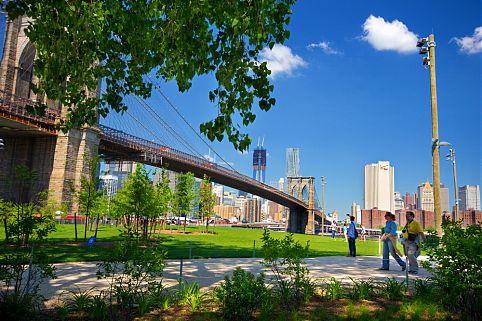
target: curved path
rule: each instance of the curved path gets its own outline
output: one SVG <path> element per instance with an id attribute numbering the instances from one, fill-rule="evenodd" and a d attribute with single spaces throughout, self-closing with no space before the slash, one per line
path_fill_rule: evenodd
<path id="1" fill-rule="evenodd" d="M 400 281 L 405 279 L 406 275 L 392 257 L 390 261 L 391 271 L 385 271 L 377 270 L 381 265 L 381 258 L 372 256 L 360 256 L 355 258 L 335 256 L 311 258 L 305 259 L 311 277 L 316 280 L 333 277 L 348 283 L 350 277 L 357 280 L 364 280 L 371 279 L 375 281 L 382 281 L 393 277 Z M 56 263 L 57 278 L 53 280 L 46 280 L 41 287 L 41 293 L 45 296 L 47 305 L 55 304 L 61 294 L 78 289 L 88 290 L 94 287 L 98 290 L 108 287 L 108 282 L 104 280 L 97 280 L 96 273 L 96 262 Z M 234 268 L 239 267 L 256 274 L 266 269 L 261 265 L 262 259 L 254 258 L 231 258 L 227 259 L 201 259 L 183 260 L 183 278 L 189 282 L 197 281 L 203 289 L 212 288 L 221 282 L 225 275 L 231 275 Z M 180 274 L 180 260 L 168 260 L 164 273 L 164 284 L 169 288 L 177 284 Z M 431 275 L 421 267 L 419 275 L 414 276 L 409 274 L 409 278 L 425 278 Z"/>

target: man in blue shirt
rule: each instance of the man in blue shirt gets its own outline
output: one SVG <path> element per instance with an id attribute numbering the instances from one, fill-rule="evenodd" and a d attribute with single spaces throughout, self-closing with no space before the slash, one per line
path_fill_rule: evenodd
<path id="1" fill-rule="evenodd" d="M 349 254 L 348 256 L 352 257 L 356 257 L 356 239 L 357 235 L 356 230 L 356 226 L 354 222 L 355 218 L 354 216 L 350 216 L 350 224 L 348 228 L 347 234 L 349 247 Z"/>
<path id="2" fill-rule="evenodd" d="M 402 268 L 403 272 L 406 268 L 406 264 L 395 251 L 391 240 L 390 239 L 389 235 L 397 236 L 397 225 L 395 221 L 395 215 L 389 212 L 385 213 L 386 224 L 384 230 L 384 235 L 382 236 L 383 244 L 383 254 L 382 267 L 378 270 L 389 270 L 389 258 L 390 252 L 397 262 Z"/>

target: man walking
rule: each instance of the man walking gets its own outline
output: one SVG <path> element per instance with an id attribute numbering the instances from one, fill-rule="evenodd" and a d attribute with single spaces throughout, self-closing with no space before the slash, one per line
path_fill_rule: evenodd
<path id="1" fill-rule="evenodd" d="M 402 268 L 403 272 L 406 268 L 406 264 L 400 257 L 396 252 L 393 246 L 392 240 L 390 239 L 389 235 L 396 237 L 397 225 L 394 221 L 395 217 L 392 213 L 388 212 L 385 214 L 386 224 L 384 230 L 384 235 L 382 236 L 383 244 L 383 254 L 382 267 L 378 270 L 389 270 L 389 258 L 390 252 L 397 262 Z"/>
<path id="2" fill-rule="evenodd" d="M 355 217 L 354 216 L 350 216 L 350 224 L 348 228 L 347 234 L 349 249 L 349 256 L 352 257 L 356 257 L 356 241 L 357 235 L 356 226 L 354 222 L 355 221 Z"/>
<path id="3" fill-rule="evenodd" d="M 418 274 L 419 265 L 418 265 L 417 258 L 420 253 L 419 245 L 422 241 L 424 237 L 423 231 L 421 227 L 420 223 L 414 220 L 415 214 L 411 211 L 407 211 L 406 215 L 407 223 L 403 229 L 404 245 L 404 250 L 407 255 L 409 263 L 409 273 L 414 274 Z"/>

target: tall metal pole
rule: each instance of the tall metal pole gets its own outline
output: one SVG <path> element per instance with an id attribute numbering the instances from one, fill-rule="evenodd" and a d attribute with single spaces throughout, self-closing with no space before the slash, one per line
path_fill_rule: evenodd
<path id="1" fill-rule="evenodd" d="M 322 183 L 322 237 L 324 234 L 325 216 L 324 196 L 324 184 L 325 186 L 324 176 L 321 177 Z"/>
<path id="2" fill-rule="evenodd" d="M 441 225 L 441 213 L 440 190 L 440 174 L 439 153 L 438 142 L 439 138 L 438 131 L 438 111 L 437 106 L 436 83 L 436 75 L 435 44 L 434 35 L 430 34 L 428 38 L 428 42 L 430 65 L 430 81 L 431 103 L 432 125 L 432 154 L 433 176 L 434 206 L 434 221 L 436 232 L 440 235 L 442 234 Z"/>
<path id="3" fill-rule="evenodd" d="M 453 148 L 450 149 L 450 155 L 452 160 L 453 168 L 454 183 L 455 207 L 455 215 L 454 220 L 456 221 L 460 218 L 458 217 L 459 203 L 458 190 L 456 172 L 456 162 L 455 149 Z"/>

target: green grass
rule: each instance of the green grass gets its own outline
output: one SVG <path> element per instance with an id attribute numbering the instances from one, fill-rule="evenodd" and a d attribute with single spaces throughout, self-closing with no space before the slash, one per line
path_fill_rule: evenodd
<path id="1" fill-rule="evenodd" d="M 256 240 L 256 257 L 262 257 L 261 245 L 262 229 L 233 228 L 229 227 L 210 227 L 210 231 L 216 234 L 191 234 L 201 231 L 201 227 L 188 226 L 185 234 L 158 234 L 152 238 L 158 238 L 167 249 L 169 258 L 188 258 L 190 242 L 192 240 L 192 258 L 216 258 L 253 257 L 253 245 Z M 79 242 L 74 243 L 74 226 L 70 224 L 58 224 L 55 232 L 51 233 L 42 248 L 53 262 L 69 262 L 102 260 L 111 250 L 114 243 L 122 239 L 120 227 L 106 225 L 99 227 L 97 241 L 93 247 L 86 247 L 83 239 L 84 231 L 82 226 L 78 226 L 78 232 Z M 309 240 L 309 257 L 328 256 L 347 256 L 348 244 L 341 238 L 333 240 L 329 237 L 299 234 L 295 234 L 294 238 L 304 246 Z M 357 241 L 357 255 L 378 255 L 378 243 L 374 241 Z M 2 241 L 0 245 L 0 257 L 8 252 L 10 248 Z M 273 236 L 281 238 L 287 234 L 284 232 L 272 232 Z M 88 230 L 87 239 L 95 233 Z M 0 229 L 0 238 L 4 238 L 3 229 Z"/>

